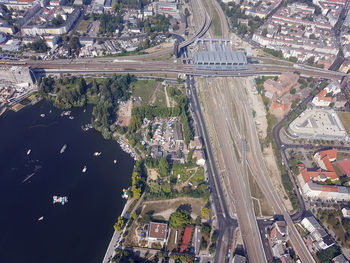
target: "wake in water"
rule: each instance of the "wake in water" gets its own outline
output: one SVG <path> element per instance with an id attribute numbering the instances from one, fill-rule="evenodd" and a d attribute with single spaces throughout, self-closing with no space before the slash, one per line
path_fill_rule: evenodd
<path id="1" fill-rule="evenodd" d="M 34 173 L 33 173 L 29 175 L 21 182 L 24 183 L 28 180 L 33 176 L 36 174 Z"/>

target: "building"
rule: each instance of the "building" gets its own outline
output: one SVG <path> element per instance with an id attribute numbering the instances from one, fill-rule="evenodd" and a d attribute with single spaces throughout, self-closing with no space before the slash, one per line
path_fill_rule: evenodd
<path id="1" fill-rule="evenodd" d="M 343 254 L 341 254 L 332 259 L 332 262 L 335 263 L 349 263 L 349 262 Z"/>
<path id="2" fill-rule="evenodd" d="M 350 160 L 344 160 L 336 163 L 341 167 L 341 170 L 342 168 L 344 174 L 346 174 L 346 176 L 350 177 Z"/>
<path id="3" fill-rule="evenodd" d="M 279 118 L 281 118 L 287 114 L 291 108 L 291 104 L 285 104 L 279 103 L 274 100 L 271 104 L 269 108 L 270 113 L 274 115 Z"/>
<path id="4" fill-rule="evenodd" d="M 196 40 L 195 44 L 198 48 L 198 51 L 194 55 L 194 60 L 195 68 L 201 70 L 243 70 L 247 69 L 247 60 L 246 56 L 243 52 L 235 50 L 231 39 L 206 39 L 202 38 Z"/>
<path id="5" fill-rule="evenodd" d="M 168 230 L 168 225 L 164 223 L 162 223 L 150 222 L 149 227 L 148 236 L 148 240 L 151 241 L 155 241 L 166 242 L 167 238 Z"/>
<path id="6" fill-rule="evenodd" d="M 317 250 L 326 249 L 334 245 L 334 241 L 332 238 L 318 222 L 313 216 L 308 216 L 310 217 L 306 217 L 301 221 L 301 225 L 310 233 L 309 235 L 310 239 L 314 244 Z"/>
<path id="7" fill-rule="evenodd" d="M 5 44 L 1 46 L 2 51 L 6 51 L 13 52 L 20 50 L 21 46 L 21 44 L 20 40 L 11 39 L 9 40 L 5 43 Z"/>
<path id="8" fill-rule="evenodd" d="M 184 232 L 182 239 L 182 244 L 180 246 L 179 252 L 182 253 L 187 250 L 189 244 L 191 239 L 193 229 L 194 228 L 190 226 L 186 226 Z"/>
<path id="9" fill-rule="evenodd" d="M 204 166 L 206 162 L 204 155 L 203 150 L 194 150 L 193 153 L 192 158 L 196 160 L 196 164 L 202 166 Z"/>
<path id="10" fill-rule="evenodd" d="M 298 74 L 290 73 L 282 73 L 277 80 L 271 79 L 266 80 L 264 83 L 264 90 L 269 92 L 273 94 L 274 96 L 278 98 L 280 97 L 287 92 L 297 83 L 299 79 L 299 75 Z"/>
<path id="11" fill-rule="evenodd" d="M 88 37 L 81 37 L 80 36 L 79 41 L 82 46 L 91 46 L 93 45 L 95 41 L 94 38 Z"/>
<path id="12" fill-rule="evenodd" d="M 74 8 L 74 10 L 70 13 L 65 21 L 61 26 L 55 27 L 46 26 L 46 23 L 28 23 L 21 28 L 21 30 L 22 34 L 27 35 L 35 36 L 48 35 L 59 35 L 67 33 L 71 28 L 80 15 L 81 11 L 82 10 L 78 8 Z"/>
<path id="13" fill-rule="evenodd" d="M 348 208 L 344 208 L 343 207 L 342 212 L 344 218 L 348 218 L 349 220 L 350 216 L 350 209 Z"/>
<path id="14" fill-rule="evenodd" d="M 273 244 L 283 244 L 287 242 L 288 238 L 288 230 L 287 225 L 285 221 L 276 221 L 275 223 L 274 221 L 273 227 L 271 230 L 270 235 L 270 239 Z"/>
<path id="15" fill-rule="evenodd" d="M 341 140 L 349 141 L 348 135 L 338 115 L 334 110 L 330 109 L 312 108 L 308 108 L 302 113 L 293 121 L 289 124 L 287 131 L 291 137 L 298 138 L 310 139 L 333 140 Z"/>
<path id="16" fill-rule="evenodd" d="M 333 97 L 334 106 L 333 107 L 337 109 L 339 109 L 345 107 L 345 106 L 348 101 L 344 93 L 339 93 L 334 96 Z"/>
<path id="17" fill-rule="evenodd" d="M 198 150 L 202 149 L 202 142 L 200 138 L 196 136 L 191 142 L 190 140 L 189 148 L 192 149 Z"/>
<path id="18" fill-rule="evenodd" d="M 323 107 L 328 107 L 332 101 L 332 97 L 326 97 L 327 93 L 326 89 L 325 89 L 321 91 L 313 98 L 312 103 L 314 106 Z"/>

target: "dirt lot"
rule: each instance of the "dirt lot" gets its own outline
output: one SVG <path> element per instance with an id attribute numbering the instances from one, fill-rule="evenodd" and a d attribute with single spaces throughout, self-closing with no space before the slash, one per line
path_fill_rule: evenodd
<path id="1" fill-rule="evenodd" d="M 254 112 L 255 110 L 255 122 L 258 130 L 259 136 L 263 140 L 266 136 L 267 124 L 265 108 L 260 94 L 258 94 L 255 88 L 253 83 L 253 79 L 249 79 L 249 83 L 250 83 L 249 87 L 246 87 L 247 92 L 250 105 L 250 107 Z"/>
<path id="2" fill-rule="evenodd" d="M 188 207 L 191 211 L 191 216 L 194 220 L 198 216 L 199 216 L 202 209 L 205 205 L 205 203 L 202 199 L 198 198 L 182 197 L 179 198 L 166 200 L 149 201 L 145 201 L 143 204 L 141 216 L 149 212 L 152 212 L 154 216 L 155 215 L 164 217 L 167 221 L 169 218 L 171 213 L 175 211 L 180 205 L 189 205 Z"/>
<path id="3" fill-rule="evenodd" d="M 145 50 L 144 51 L 148 53 L 153 53 L 164 49 L 171 48 L 173 47 L 174 43 L 175 40 L 172 39 L 171 41 L 162 43 L 159 45 L 149 48 Z"/>
<path id="4" fill-rule="evenodd" d="M 125 127 L 129 126 L 131 117 L 132 105 L 132 99 L 131 99 L 126 102 L 122 104 L 119 105 L 119 108 L 117 114 L 118 118 L 117 119 L 118 124 Z"/>
<path id="5" fill-rule="evenodd" d="M 158 178 L 159 174 L 156 169 L 149 169 L 148 167 L 148 174 L 150 179 L 152 180 L 156 180 Z"/>
<path id="6" fill-rule="evenodd" d="M 344 126 L 345 130 L 346 128 L 347 133 L 350 133 L 350 113 L 346 112 L 340 112 L 338 113 L 341 121 Z"/>
<path id="7" fill-rule="evenodd" d="M 288 211 L 292 211 L 293 209 L 290 200 L 289 200 L 282 183 L 281 175 L 277 166 L 275 156 L 274 157 L 272 146 L 271 148 L 271 144 L 268 148 L 264 148 L 263 154 L 264 156 L 265 162 L 270 174 L 271 180 L 274 185 L 275 189 L 277 190 L 285 205 Z"/>

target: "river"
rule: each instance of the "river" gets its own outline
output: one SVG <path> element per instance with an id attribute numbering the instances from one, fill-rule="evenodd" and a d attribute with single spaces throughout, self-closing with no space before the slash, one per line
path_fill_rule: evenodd
<path id="1" fill-rule="evenodd" d="M 7 112 L 0 117 L 0 262 L 7 263 L 16 263 L 20 262 L 33 263 L 97 263 L 101 263 L 113 232 L 113 226 L 121 212 L 125 203 L 121 196 L 123 188 L 131 185 L 131 175 L 134 163 L 133 159 L 121 150 L 117 142 L 103 139 L 100 133 L 92 129 L 85 132 L 81 129 L 81 125 L 91 122 L 91 106 L 80 108 L 72 109 L 73 121 L 66 116 L 60 117 L 61 111 L 53 107 L 51 103 L 41 101 L 36 105 L 27 107 L 18 112 Z M 64 205 L 52 203 L 52 195 L 68 196 L 68 203 Z M 68 144 L 66 150 L 60 155 L 60 150 L 64 144 Z M 102 152 L 100 156 L 92 156 L 95 151 Z M 84 165 L 88 166 L 86 173 L 81 173 Z M 27 156 L 27 150 L 31 148 L 31 153 Z M 42 113 L 46 115 L 44 118 L 40 117 Z M 44 220 L 37 220 L 43 216 Z"/>

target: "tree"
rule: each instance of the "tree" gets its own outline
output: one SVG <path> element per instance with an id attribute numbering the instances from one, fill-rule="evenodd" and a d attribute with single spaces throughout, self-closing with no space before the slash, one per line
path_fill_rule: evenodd
<path id="1" fill-rule="evenodd" d="M 131 213 L 131 218 L 134 220 L 138 219 L 137 218 L 137 213 L 134 211 L 135 212 Z"/>
<path id="2" fill-rule="evenodd" d="M 265 38 L 268 33 L 267 28 L 264 28 L 262 32 L 262 34 Z"/>
<path id="3" fill-rule="evenodd" d="M 164 157 L 160 159 L 159 164 L 159 172 L 160 176 L 165 177 L 168 175 L 169 165 L 169 164 L 166 158 Z"/>
<path id="4" fill-rule="evenodd" d="M 208 218 L 208 215 L 210 210 L 206 207 L 204 207 L 201 212 L 201 217 L 205 219 L 206 218 Z"/>
<path id="5" fill-rule="evenodd" d="M 189 17 L 191 15 L 188 9 L 189 8 L 185 8 L 185 9 L 184 13 L 186 17 Z"/>
<path id="6" fill-rule="evenodd" d="M 125 222 L 124 223 L 124 218 L 121 216 L 119 216 L 117 221 L 114 225 L 114 227 L 115 231 L 120 232 L 123 227 Z"/>
<path id="7" fill-rule="evenodd" d="M 293 87 L 290 91 L 290 95 L 291 93 L 292 95 L 296 93 L 296 89 L 294 88 Z"/>
<path id="8" fill-rule="evenodd" d="M 339 248 L 338 248 L 334 245 L 328 248 L 329 249 L 322 250 L 317 253 L 317 258 L 319 259 L 320 263 L 326 263 L 331 262 L 334 257 L 340 254 Z"/>
<path id="9" fill-rule="evenodd" d="M 169 221 L 170 226 L 174 228 L 178 228 L 188 224 L 190 223 L 190 219 L 189 216 L 185 210 L 180 210 L 171 214 Z"/>

